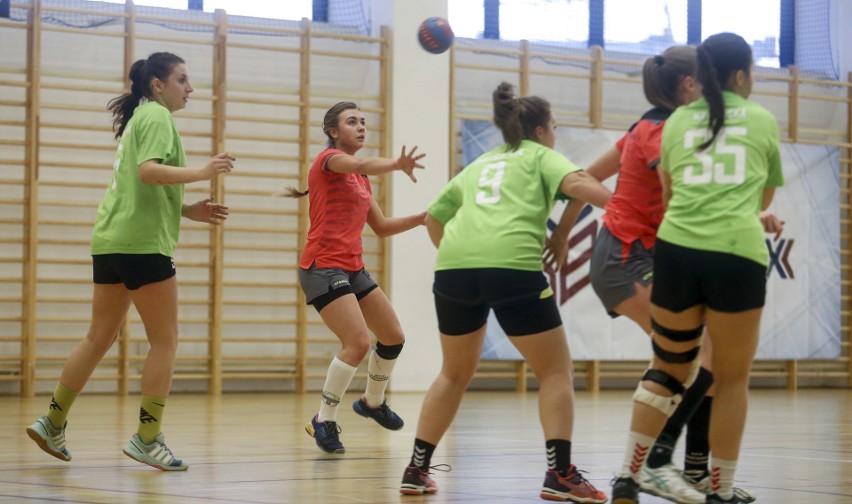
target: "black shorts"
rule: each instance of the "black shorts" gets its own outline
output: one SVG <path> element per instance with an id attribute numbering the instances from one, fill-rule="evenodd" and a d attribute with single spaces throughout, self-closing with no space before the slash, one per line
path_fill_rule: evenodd
<path id="1" fill-rule="evenodd" d="M 493 309 L 500 325 L 508 336 L 522 336 L 546 331 L 562 325 L 561 317 L 551 288 L 542 272 L 494 268 L 480 268 L 436 271 L 433 286 L 439 329 L 445 335 L 464 335 L 480 329 L 487 321 L 489 309 Z"/>
<path id="2" fill-rule="evenodd" d="M 654 283 L 650 299 L 654 305 L 677 313 L 697 305 L 705 305 L 711 309 L 721 312 L 733 313 L 764 307 L 766 288 L 766 267 L 754 261 L 738 256 L 726 253 L 700 250 L 678 246 L 658 239 L 655 246 L 654 269 Z"/>
<path id="3" fill-rule="evenodd" d="M 97 284 L 114 284 L 123 283 L 128 290 L 135 290 L 145 285 L 169 279 L 176 274 L 175 264 L 173 258 L 159 254 L 104 254 L 100 255 L 93 255 L 93 282 Z"/>

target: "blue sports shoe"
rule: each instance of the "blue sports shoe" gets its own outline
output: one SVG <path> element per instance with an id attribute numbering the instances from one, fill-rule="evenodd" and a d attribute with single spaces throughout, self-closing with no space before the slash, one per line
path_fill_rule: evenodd
<path id="1" fill-rule="evenodd" d="M 336 422 L 332 421 L 319 422 L 316 415 L 305 426 L 306 432 L 314 438 L 318 447 L 326 453 L 337 454 L 345 453 L 345 449 L 339 439 L 340 427 Z"/>
<path id="2" fill-rule="evenodd" d="M 369 407 L 364 398 L 362 397 L 353 403 L 353 410 L 358 414 L 367 418 L 371 418 L 385 428 L 394 431 L 402 429 L 404 425 L 404 421 L 394 412 L 387 406 L 386 401 L 382 402 L 381 406 L 374 408 Z"/>

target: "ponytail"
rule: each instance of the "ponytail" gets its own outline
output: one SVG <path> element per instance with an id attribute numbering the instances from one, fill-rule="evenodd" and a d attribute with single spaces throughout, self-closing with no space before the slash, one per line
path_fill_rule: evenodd
<path id="1" fill-rule="evenodd" d="M 186 63 L 182 58 L 171 53 L 164 52 L 152 53 L 147 59 L 140 59 L 132 64 L 128 73 L 128 77 L 131 82 L 130 92 L 121 95 L 109 101 L 106 108 L 113 113 L 113 128 L 116 140 L 120 139 L 131 117 L 143 98 L 152 98 L 151 82 L 154 77 L 166 83 L 175 65 Z"/>
<path id="2" fill-rule="evenodd" d="M 724 125 L 725 119 L 725 109 L 722 91 L 729 90 L 731 77 L 741 70 L 750 74 L 752 63 L 752 52 L 750 46 L 741 36 L 731 33 L 720 33 L 709 37 L 697 47 L 697 79 L 702 85 L 702 92 L 708 104 L 709 110 L 708 127 L 711 131 L 711 137 L 696 149 L 701 152 L 711 145 Z"/>
<path id="3" fill-rule="evenodd" d="M 708 127 L 711 131 L 711 137 L 701 144 L 696 150 L 702 151 L 708 148 L 713 142 L 724 125 L 725 117 L 725 113 L 724 102 L 715 68 L 708 50 L 702 46 L 697 47 L 698 71 L 698 78 L 702 85 L 702 93 L 706 100 L 709 108 Z"/>
<path id="4" fill-rule="evenodd" d="M 504 140 L 513 151 L 518 149 L 522 140 L 536 140 L 535 129 L 540 126 L 546 127 L 551 119 L 550 103 L 545 100 L 536 96 L 519 98 L 515 97 L 513 85 L 502 81 L 492 95 L 493 107 L 493 119 L 496 126 L 501 130 Z"/>
<path id="5" fill-rule="evenodd" d="M 278 195 L 280 196 L 287 197 L 297 199 L 308 195 L 309 191 L 307 188 L 305 191 L 299 191 L 295 186 L 289 185 L 285 187 L 283 192 Z"/>

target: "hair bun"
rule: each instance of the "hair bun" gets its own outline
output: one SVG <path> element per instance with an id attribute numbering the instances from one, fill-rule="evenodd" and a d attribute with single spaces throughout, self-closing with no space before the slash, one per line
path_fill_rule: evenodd
<path id="1" fill-rule="evenodd" d="M 654 58 L 654 63 L 658 66 L 663 66 L 665 63 L 665 59 L 663 56 L 659 55 L 655 55 Z"/>

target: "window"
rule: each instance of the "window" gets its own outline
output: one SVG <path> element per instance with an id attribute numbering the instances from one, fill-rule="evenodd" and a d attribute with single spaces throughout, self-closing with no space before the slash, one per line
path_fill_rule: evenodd
<path id="1" fill-rule="evenodd" d="M 521 39 L 545 41 L 570 42 L 580 42 L 584 43 L 588 40 L 589 28 L 589 0 L 500 0 L 500 39 L 517 40 Z"/>
<path id="2" fill-rule="evenodd" d="M 484 4 L 483 0 L 450 0 L 448 3 L 448 20 L 453 30 L 455 36 L 466 38 L 481 38 L 484 30 Z"/>
<path id="3" fill-rule="evenodd" d="M 607 50 L 656 54 L 673 45 L 687 43 L 687 0 L 643 0 L 639 2 L 632 0 L 604 0 L 604 39 Z"/>
<path id="4" fill-rule="evenodd" d="M 311 20 L 312 14 L 312 0 L 293 0 L 279 1 L 257 0 L 204 0 L 204 12 L 212 12 L 218 9 L 223 9 L 230 15 L 237 15 L 276 19 L 300 20 L 304 17 Z M 137 6 L 150 6 L 186 10 L 188 6 L 188 0 L 133 0 Z M 100 0 L 108 2 L 125 4 L 125 0 Z"/>
<path id="5" fill-rule="evenodd" d="M 704 0 L 702 4 L 702 40 L 713 34 L 724 32 L 733 32 L 739 34 L 752 46 L 756 66 L 772 67 L 779 68 L 780 0 L 747 1 L 739 0 L 718 0 L 708 1 Z"/>

